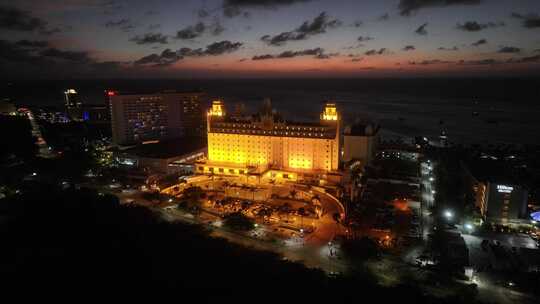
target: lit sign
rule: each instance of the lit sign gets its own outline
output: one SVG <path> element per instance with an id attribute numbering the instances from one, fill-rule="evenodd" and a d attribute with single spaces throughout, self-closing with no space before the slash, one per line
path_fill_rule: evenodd
<path id="1" fill-rule="evenodd" d="M 497 188 L 498 192 L 503 193 L 511 193 L 514 189 L 513 187 L 504 185 L 497 185 Z"/>
<path id="2" fill-rule="evenodd" d="M 115 96 L 115 92 L 113 91 L 108 91 L 107 94 L 109 96 Z"/>

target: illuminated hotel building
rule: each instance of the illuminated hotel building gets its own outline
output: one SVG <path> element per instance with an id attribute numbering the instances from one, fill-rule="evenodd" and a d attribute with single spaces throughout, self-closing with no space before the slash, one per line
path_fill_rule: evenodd
<path id="1" fill-rule="evenodd" d="M 320 121 L 315 123 L 303 123 L 286 121 L 272 111 L 269 100 L 265 102 L 264 108 L 261 113 L 245 118 L 228 116 L 222 101 L 214 101 L 211 108 L 207 114 L 208 160 L 198 165 L 196 172 L 206 174 L 241 175 L 250 175 L 277 180 L 282 179 L 288 180 L 307 179 L 324 179 L 326 175 L 337 171 L 339 163 L 340 118 L 334 103 L 326 103 L 320 117 Z"/>
<path id="2" fill-rule="evenodd" d="M 143 94 L 121 93 L 113 91 L 108 91 L 111 114 L 111 121 L 113 142 L 118 145 L 127 145 L 186 136 L 205 136 L 205 117 L 201 105 L 204 96 L 203 92 L 185 92 L 167 91 L 150 94 Z"/>

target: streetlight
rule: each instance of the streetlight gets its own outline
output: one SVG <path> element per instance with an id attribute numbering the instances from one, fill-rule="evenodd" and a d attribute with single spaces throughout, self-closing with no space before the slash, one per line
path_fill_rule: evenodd
<path id="1" fill-rule="evenodd" d="M 431 176 L 429 179 L 430 182 L 433 182 L 434 180 L 433 176 L 432 178 Z"/>
<path id="2" fill-rule="evenodd" d="M 448 219 L 449 219 L 449 220 L 453 218 L 453 212 L 449 210 L 447 210 L 444 212 L 444 216 Z"/>
<path id="3" fill-rule="evenodd" d="M 472 224 L 468 223 L 467 222 L 464 226 L 469 233 L 471 233 L 472 232 L 474 228 Z"/>

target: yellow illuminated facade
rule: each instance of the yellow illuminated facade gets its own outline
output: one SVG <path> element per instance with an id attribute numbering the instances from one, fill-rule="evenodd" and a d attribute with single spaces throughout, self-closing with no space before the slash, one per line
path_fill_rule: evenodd
<path id="1" fill-rule="evenodd" d="M 339 163 L 339 117 L 335 104 L 327 103 L 321 114 L 321 120 L 316 123 L 296 123 L 283 120 L 269 109 L 264 112 L 249 118 L 230 118 L 225 115 L 224 104 L 220 101 L 214 101 L 208 113 L 208 161 L 204 164 L 199 165 L 197 169 L 198 173 L 209 173 L 229 175 L 254 174 L 261 174 L 293 180 L 297 179 L 297 173 L 324 173 L 337 171 Z"/>
<path id="2" fill-rule="evenodd" d="M 212 116 L 219 117 L 225 116 L 224 106 L 222 102 L 220 101 L 214 101 L 211 108 L 208 112 L 208 116 Z"/>

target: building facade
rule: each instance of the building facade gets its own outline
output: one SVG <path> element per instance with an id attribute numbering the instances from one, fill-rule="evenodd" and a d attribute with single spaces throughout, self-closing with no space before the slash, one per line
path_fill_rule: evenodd
<path id="1" fill-rule="evenodd" d="M 356 160 L 360 161 L 362 166 L 364 166 L 368 163 L 375 157 L 378 146 L 379 138 L 378 136 L 379 126 L 369 124 L 365 125 L 361 124 L 354 124 L 345 128 L 343 133 L 343 161 L 347 162 Z"/>
<path id="2" fill-rule="evenodd" d="M 482 219 L 490 223 L 505 225 L 521 224 L 530 222 L 527 216 L 528 190 L 517 184 L 512 182 L 507 178 L 496 177 L 496 173 L 487 176 L 478 172 L 478 169 L 472 170 L 464 164 L 462 164 L 463 176 L 464 183 L 471 189 L 470 195 Z M 491 171 L 482 167 L 488 173 Z M 482 160 L 475 163 L 482 163 Z"/>
<path id="3" fill-rule="evenodd" d="M 82 101 L 80 100 L 78 92 L 74 89 L 69 89 L 64 92 L 65 98 L 65 106 L 66 112 L 70 120 L 79 121 L 83 120 L 82 103 Z"/>
<path id="4" fill-rule="evenodd" d="M 230 117 L 226 113 L 224 104 L 220 101 L 214 101 L 208 113 L 208 161 L 197 168 L 198 173 L 207 173 L 230 175 L 252 174 L 273 179 L 289 179 L 294 180 L 308 176 L 316 177 L 331 172 L 336 172 L 339 166 L 340 132 L 340 118 L 334 103 L 326 103 L 319 122 L 313 123 L 299 123 L 286 121 L 272 111 L 269 101 L 267 101 L 261 112 L 251 117 L 242 119 Z"/>
<path id="5" fill-rule="evenodd" d="M 134 94 L 109 91 L 108 93 L 111 112 L 111 119 L 113 142 L 118 145 L 128 145 L 151 141 L 176 138 L 183 136 L 205 136 L 205 119 L 201 104 L 204 100 L 204 94 L 200 92 L 186 92 L 166 91 L 153 94 Z"/>

